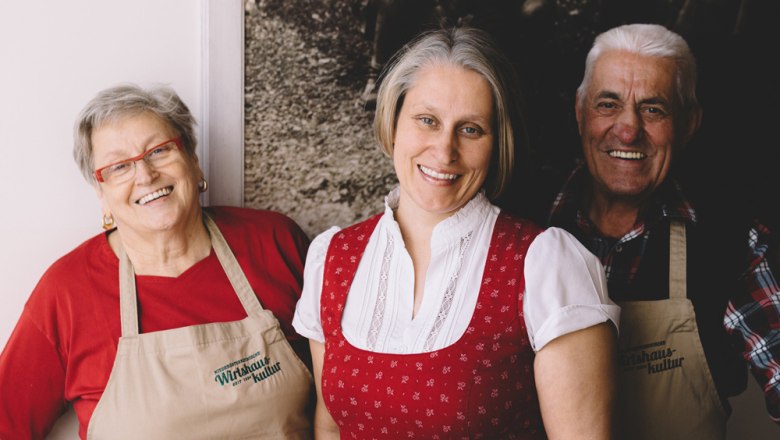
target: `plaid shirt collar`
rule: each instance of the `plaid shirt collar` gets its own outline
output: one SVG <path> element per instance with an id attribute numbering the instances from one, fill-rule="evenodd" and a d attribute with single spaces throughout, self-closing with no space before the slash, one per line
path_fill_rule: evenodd
<path id="1" fill-rule="evenodd" d="M 582 199 L 584 190 L 590 185 L 590 175 L 583 163 L 580 163 L 569 176 L 563 188 L 558 194 L 549 213 L 548 222 L 549 226 L 558 226 L 571 231 L 578 230 L 588 236 L 599 236 L 597 230 L 584 211 L 580 210 L 580 203 Z M 695 211 L 685 196 L 676 180 L 669 178 L 656 191 L 650 208 L 628 233 L 617 242 L 625 242 L 642 235 L 646 227 L 650 227 L 664 219 L 681 221 L 685 223 L 695 224 L 697 220 Z"/>

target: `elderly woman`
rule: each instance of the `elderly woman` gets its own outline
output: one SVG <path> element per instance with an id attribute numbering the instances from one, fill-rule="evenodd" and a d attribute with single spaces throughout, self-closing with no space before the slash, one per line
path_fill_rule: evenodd
<path id="1" fill-rule="evenodd" d="M 504 214 L 489 202 L 506 186 L 512 169 L 515 144 L 522 132 L 511 66 L 482 32 L 464 27 L 427 33 L 403 50 L 385 73 L 378 94 L 375 131 L 380 144 L 393 161 L 400 186 L 387 195 L 385 213 L 345 229 L 332 228 L 314 239 L 306 263 L 303 292 L 293 322 L 297 331 L 310 339 L 318 398 L 314 421 L 317 438 L 485 438 L 553 438 L 609 438 L 611 430 L 615 332 L 619 310 L 607 297 L 602 265 L 568 233 L 554 228 L 543 231 L 528 221 Z"/>
<path id="2" fill-rule="evenodd" d="M 311 373 L 300 359 L 309 357 L 305 339 L 297 337 L 290 323 L 301 288 L 303 259 L 309 241 L 293 221 L 277 213 L 235 208 L 201 209 L 198 196 L 208 188 L 195 153 L 194 118 L 172 89 L 120 86 L 100 92 L 83 110 L 76 125 L 74 156 L 85 177 L 93 185 L 102 205 L 104 232 L 88 240 L 49 267 L 32 294 L 0 359 L 0 439 L 42 439 L 69 403 L 79 418 L 81 439 L 166 439 L 311 438 L 311 421 L 307 409 L 313 394 Z"/>

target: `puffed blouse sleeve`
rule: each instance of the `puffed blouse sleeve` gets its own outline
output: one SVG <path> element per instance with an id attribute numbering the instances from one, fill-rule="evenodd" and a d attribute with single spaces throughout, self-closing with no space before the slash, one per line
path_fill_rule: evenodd
<path id="1" fill-rule="evenodd" d="M 301 335 L 309 339 L 324 343 L 324 334 L 321 323 L 320 308 L 320 299 L 323 282 L 324 264 L 331 238 L 341 229 L 334 226 L 317 236 L 312 242 L 309 248 L 304 268 L 304 276 L 302 294 L 297 304 L 292 323 L 296 331 Z"/>
<path id="2" fill-rule="evenodd" d="M 551 227 L 537 236 L 529 247 L 525 261 L 524 273 L 525 279 L 525 294 L 523 300 L 524 317 L 532 348 L 536 351 L 541 350 L 547 343 L 560 336 L 609 321 L 618 329 L 620 308 L 609 299 L 604 269 L 600 261 L 571 234 L 560 228 Z"/>

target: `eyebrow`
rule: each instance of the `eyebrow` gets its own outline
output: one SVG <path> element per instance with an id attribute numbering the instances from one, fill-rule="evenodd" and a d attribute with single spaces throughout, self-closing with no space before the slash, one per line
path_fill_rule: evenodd
<path id="1" fill-rule="evenodd" d="M 144 140 L 138 145 L 144 145 L 143 150 L 141 151 L 145 152 L 154 147 L 159 145 L 160 142 L 166 142 L 164 141 L 152 141 L 159 133 L 154 132 L 144 138 Z M 113 161 L 122 161 L 129 156 L 119 153 L 118 155 L 117 150 L 112 150 L 108 155 L 108 157 L 115 156 L 117 158 Z M 129 148 L 134 148 L 134 146 L 130 145 Z M 126 144 L 125 147 L 129 147 Z"/>
<path id="2" fill-rule="evenodd" d="M 494 114 L 492 118 L 487 118 L 477 113 L 470 113 L 462 116 L 458 121 L 465 122 L 473 122 L 489 126 L 492 124 L 492 119 L 496 119 Z M 410 109 L 412 115 L 428 113 L 435 114 L 441 111 L 434 106 L 426 102 L 422 102 Z"/>
<path id="3" fill-rule="evenodd" d="M 639 101 L 640 105 L 644 104 L 657 105 L 668 106 L 670 105 L 669 101 L 659 96 L 652 96 Z M 621 97 L 617 92 L 610 91 L 602 91 L 596 94 L 595 99 L 610 99 L 619 101 L 623 101 Z"/>
<path id="4" fill-rule="evenodd" d="M 621 100 L 620 96 L 615 92 L 609 91 L 602 91 L 598 93 L 597 93 L 595 97 L 595 99 L 608 99 Z"/>

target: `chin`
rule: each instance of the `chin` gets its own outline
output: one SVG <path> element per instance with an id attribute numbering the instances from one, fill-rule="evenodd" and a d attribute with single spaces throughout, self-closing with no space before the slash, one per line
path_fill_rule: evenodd
<path id="1" fill-rule="evenodd" d="M 429 212 L 433 214 L 444 215 L 449 215 L 453 214 L 463 207 L 467 203 L 452 203 L 454 202 L 437 203 L 432 201 L 424 205 L 424 209 Z"/>

